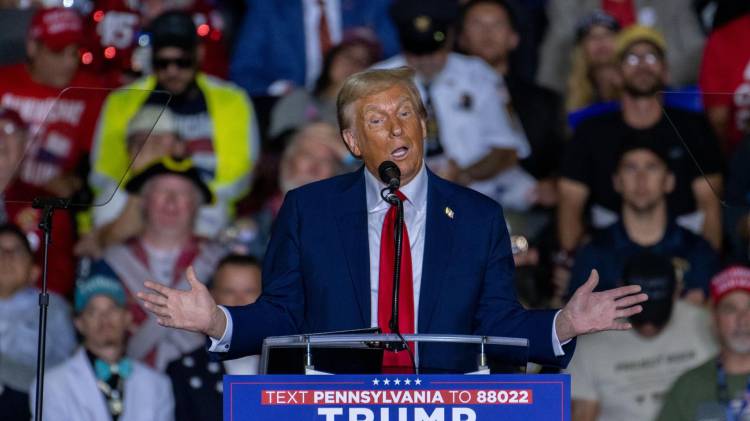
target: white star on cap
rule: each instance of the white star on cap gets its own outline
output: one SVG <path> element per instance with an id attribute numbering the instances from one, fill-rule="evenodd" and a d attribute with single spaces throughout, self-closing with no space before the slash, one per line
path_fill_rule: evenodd
<path id="1" fill-rule="evenodd" d="M 411 380 L 407 378 L 407 379 L 404 380 L 405 385 L 409 385 L 411 384 Z"/>
<path id="2" fill-rule="evenodd" d="M 385 385 L 389 385 L 390 384 L 390 380 L 386 378 L 387 379 L 383 380 L 383 384 Z"/>
<path id="3" fill-rule="evenodd" d="M 394 384 L 399 385 L 400 385 L 401 382 L 400 379 L 395 379 L 394 382 Z"/>
<path id="4" fill-rule="evenodd" d="M 379 385 L 379 380 L 377 379 L 373 379 L 372 383 L 374 384 L 372 385 Z"/>
<path id="5" fill-rule="evenodd" d="M 417 385 L 421 385 L 421 381 L 422 383 L 421 379 L 418 378 L 413 382 Z"/>

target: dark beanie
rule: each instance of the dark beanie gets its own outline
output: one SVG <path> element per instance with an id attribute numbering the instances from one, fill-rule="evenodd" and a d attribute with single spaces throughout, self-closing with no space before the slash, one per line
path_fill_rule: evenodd
<path id="1" fill-rule="evenodd" d="M 198 38 L 195 25 L 191 16 L 187 13 L 180 11 L 168 11 L 158 16 L 150 25 L 151 31 L 151 44 L 154 52 L 165 47 L 176 47 L 185 50 L 192 51 L 198 46 Z"/>

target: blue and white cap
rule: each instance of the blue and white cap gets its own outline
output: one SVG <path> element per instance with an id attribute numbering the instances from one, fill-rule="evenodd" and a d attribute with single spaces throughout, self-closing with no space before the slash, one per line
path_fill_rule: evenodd
<path id="1" fill-rule="evenodd" d="M 77 283 L 74 300 L 74 304 L 76 313 L 82 312 L 86 307 L 91 299 L 98 295 L 104 295 L 110 298 L 123 308 L 126 303 L 126 293 L 120 281 L 111 277 L 103 275 L 94 275 L 86 279 Z"/>

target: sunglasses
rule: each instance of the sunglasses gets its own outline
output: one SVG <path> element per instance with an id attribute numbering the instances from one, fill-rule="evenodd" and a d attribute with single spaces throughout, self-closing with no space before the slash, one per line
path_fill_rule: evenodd
<path id="1" fill-rule="evenodd" d="M 154 68 L 160 70 L 166 69 L 173 64 L 182 69 L 186 69 L 191 68 L 194 64 L 194 59 L 187 57 L 180 57 L 178 58 L 155 58 L 153 62 Z"/>

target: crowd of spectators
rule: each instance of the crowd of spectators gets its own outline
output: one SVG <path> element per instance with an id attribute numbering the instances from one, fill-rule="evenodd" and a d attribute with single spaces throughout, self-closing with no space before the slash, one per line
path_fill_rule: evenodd
<path id="1" fill-rule="evenodd" d="M 27 421 L 33 412 L 39 294 L 44 253 L 43 211 L 31 205 L 34 198 L 48 196 L 70 199 L 71 207 L 53 213 L 48 271 L 50 292 L 45 419 L 138 420 L 221 420 L 222 374 L 257 374 L 258 356 L 220 363 L 207 360 L 204 337 L 161 327 L 136 297 L 147 281 L 189 289 L 185 271 L 191 265 L 220 305 L 251 304 L 262 293 L 261 266 L 275 217 L 288 190 L 358 168 L 361 164 L 343 142 L 337 124 L 336 97 L 345 78 L 368 68 L 412 67 L 428 115 L 425 151 L 428 168 L 442 177 L 485 194 L 503 205 L 516 263 L 516 286 L 523 305 L 539 308 L 558 306 L 597 269 L 600 291 L 626 284 L 639 284 L 651 297 L 629 332 L 608 332 L 581 337 L 571 363 L 573 420 L 694 420 L 747 409 L 750 357 L 750 173 L 745 165 L 750 159 L 750 6 L 730 0 L 215 0 L 0 0 L 0 121 L 0 419 Z"/>

